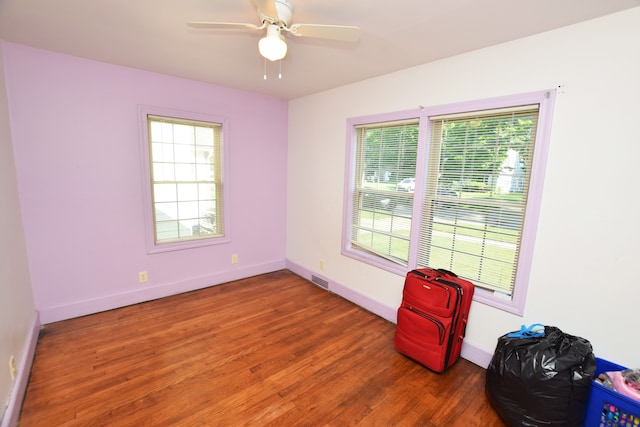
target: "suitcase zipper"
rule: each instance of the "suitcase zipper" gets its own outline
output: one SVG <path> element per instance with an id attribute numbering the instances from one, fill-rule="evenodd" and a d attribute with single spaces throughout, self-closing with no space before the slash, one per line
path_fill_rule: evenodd
<path id="1" fill-rule="evenodd" d="M 457 293 L 456 304 L 454 311 L 454 316 L 453 321 L 451 327 L 450 334 L 447 346 L 444 363 L 444 369 L 446 369 L 449 364 L 452 349 L 458 322 L 462 320 L 455 315 L 461 307 L 463 296 L 463 290 L 461 285 L 455 283 L 447 282 L 448 284 L 450 283 L 452 287 L 454 287 Z"/>
<path id="2" fill-rule="evenodd" d="M 439 345 L 441 345 L 444 339 L 445 328 L 443 324 L 436 318 L 415 309 L 411 306 L 407 306 L 409 307 L 405 307 L 405 308 L 414 313 L 428 320 L 429 320 L 437 326 L 439 334 Z"/>
<path id="3" fill-rule="evenodd" d="M 428 286 L 433 285 L 443 290 L 447 293 L 446 309 L 449 309 L 451 300 L 451 294 L 449 289 L 446 285 L 457 285 L 450 282 L 442 280 L 438 278 L 435 278 L 434 281 L 429 282 L 429 284 L 424 284 L 421 286 L 428 288 Z M 428 278 L 427 275 L 417 270 L 414 270 L 411 272 L 423 278 Z M 435 281 L 439 281 L 446 284 L 442 285 Z"/>
<path id="4" fill-rule="evenodd" d="M 451 300 L 451 296 L 449 288 L 445 286 L 443 286 L 437 283 L 433 282 L 432 281 L 429 285 L 434 285 L 442 289 L 446 292 L 447 296 L 446 305 L 446 309 L 449 309 Z M 423 287 L 428 286 L 428 285 L 423 285 Z"/>

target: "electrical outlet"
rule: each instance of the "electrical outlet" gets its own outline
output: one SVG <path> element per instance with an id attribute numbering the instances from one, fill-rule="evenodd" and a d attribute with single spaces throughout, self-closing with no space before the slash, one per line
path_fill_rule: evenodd
<path id="1" fill-rule="evenodd" d="M 325 268 L 325 262 L 324 260 L 320 260 L 320 270 L 324 270 Z"/>
<path id="2" fill-rule="evenodd" d="M 144 283 L 148 281 L 148 275 L 146 271 L 142 271 L 140 272 L 139 273 L 139 283 Z"/>
<path id="3" fill-rule="evenodd" d="M 236 254 L 232 254 L 231 259 L 232 264 L 237 264 L 238 262 L 238 255 Z"/>
<path id="4" fill-rule="evenodd" d="M 15 380 L 17 373 L 17 368 L 14 356 L 12 355 L 9 360 L 9 366 L 11 378 L 13 380 Z"/>

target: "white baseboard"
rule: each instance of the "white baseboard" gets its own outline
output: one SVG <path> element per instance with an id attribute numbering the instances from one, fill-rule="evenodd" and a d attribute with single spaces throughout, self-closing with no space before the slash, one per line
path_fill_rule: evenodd
<path id="1" fill-rule="evenodd" d="M 287 259 L 286 268 L 298 275 L 312 282 L 312 276 L 318 277 L 328 283 L 328 290 L 352 302 L 377 315 L 393 323 L 397 323 L 397 307 L 392 307 L 371 298 L 342 284 L 335 282 L 323 275 L 309 270 L 304 267 Z M 493 351 L 484 348 L 466 340 L 463 343 L 461 351 L 461 357 L 483 368 L 487 368 L 493 355 Z"/>
<path id="2" fill-rule="evenodd" d="M 25 343 L 25 347 L 23 350 L 21 359 L 18 365 L 17 375 L 10 393 L 8 404 L 2 419 L 0 427 L 11 427 L 16 426 L 19 420 L 20 413 L 24 397 L 30 376 L 31 369 L 33 362 L 41 325 L 39 313 L 35 311 L 34 316 L 29 334 Z"/>
<path id="3" fill-rule="evenodd" d="M 138 289 L 123 293 L 111 295 L 101 298 L 76 302 L 60 306 L 48 307 L 39 307 L 41 323 L 45 324 L 96 313 L 143 302 L 204 288 L 286 268 L 285 261 L 276 261 L 274 262 L 225 271 L 210 275 L 191 278 L 177 282 L 161 284 L 152 284 L 144 288 Z"/>

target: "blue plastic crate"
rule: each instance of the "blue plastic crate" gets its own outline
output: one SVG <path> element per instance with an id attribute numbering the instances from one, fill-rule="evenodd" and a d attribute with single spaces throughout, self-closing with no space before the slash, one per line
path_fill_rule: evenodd
<path id="1" fill-rule="evenodd" d="M 607 427 L 611 426 L 632 427 L 640 427 L 640 402 L 628 397 L 608 388 L 593 380 L 592 387 L 585 420 L 585 427 Z M 612 371 L 620 371 L 628 368 L 613 363 L 603 359 L 596 358 L 596 377 L 602 373 Z"/>

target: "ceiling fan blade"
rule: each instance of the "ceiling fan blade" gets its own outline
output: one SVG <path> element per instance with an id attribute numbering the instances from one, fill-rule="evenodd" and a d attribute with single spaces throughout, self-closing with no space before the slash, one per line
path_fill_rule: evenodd
<path id="1" fill-rule="evenodd" d="M 254 5 L 260 14 L 273 18 L 277 19 L 279 18 L 277 9 L 274 0 L 251 0 Z"/>
<path id="2" fill-rule="evenodd" d="M 264 25 L 258 26 L 254 24 L 244 23 L 216 22 L 194 21 L 196 22 L 189 22 L 187 25 L 194 28 L 205 28 L 238 29 L 242 29 L 257 30 L 261 29 L 265 27 Z"/>
<path id="3" fill-rule="evenodd" d="M 296 36 L 300 36 L 345 41 L 356 41 L 360 38 L 361 32 L 360 28 L 356 26 L 324 25 L 320 24 L 295 24 L 288 28 L 284 28 Z"/>

